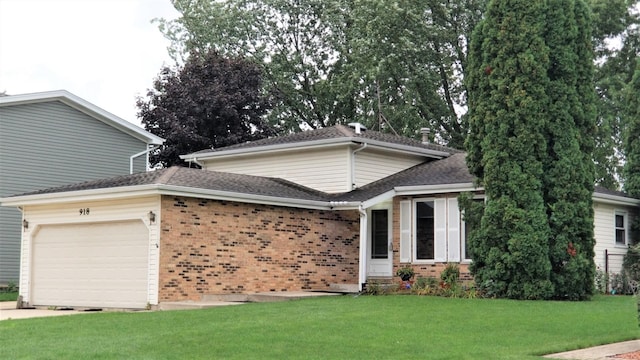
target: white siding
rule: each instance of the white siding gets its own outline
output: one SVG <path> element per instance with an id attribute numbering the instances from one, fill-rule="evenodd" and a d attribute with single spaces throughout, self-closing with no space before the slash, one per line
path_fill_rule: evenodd
<path id="1" fill-rule="evenodd" d="M 28 223 L 28 229 L 23 229 L 21 249 L 20 276 L 20 294 L 25 302 L 29 302 L 32 278 L 32 270 L 33 266 L 30 262 L 33 257 L 32 252 L 33 247 L 32 240 L 42 226 L 58 224 L 80 224 L 114 222 L 130 220 L 140 220 L 148 227 L 149 231 L 148 249 L 149 253 L 148 284 L 147 288 L 148 302 L 153 305 L 158 303 L 159 246 L 160 196 L 150 196 L 142 198 L 105 201 L 98 201 L 36 206 L 27 206 L 24 210 L 24 218 Z M 152 210 L 156 215 L 156 223 L 150 224 L 148 214 Z M 89 209 L 89 215 L 82 215 L 79 209 Z"/>
<path id="2" fill-rule="evenodd" d="M 280 178 L 311 188 L 329 193 L 347 192 L 351 190 L 349 164 L 350 152 L 348 146 L 318 150 L 290 151 L 263 155 L 241 156 L 204 162 L 206 170 Z"/>
<path id="3" fill-rule="evenodd" d="M 627 246 L 616 245 L 615 238 L 614 219 L 616 211 L 625 211 L 627 214 L 627 229 L 632 222 L 635 214 L 634 208 L 619 206 L 594 202 L 594 235 L 596 242 L 594 249 L 595 253 L 595 262 L 597 267 L 601 270 L 605 271 L 605 249 L 609 254 L 608 272 L 613 273 L 619 273 L 622 268 L 623 255 L 627 253 Z"/>
<path id="4" fill-rule="evenodd" d="M 425 159 L 417 156 L 402 155 L 397 153 L 384 153 L 380 151 L 374 151 L 366 149 L 355 154 L 355 183 L 357 187 L 360 187 L 416 165 L 423 162 Z"/>

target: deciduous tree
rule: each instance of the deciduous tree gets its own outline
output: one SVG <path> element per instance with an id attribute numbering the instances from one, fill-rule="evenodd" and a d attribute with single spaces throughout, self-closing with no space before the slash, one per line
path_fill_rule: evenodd
<path id="1" fill-rule="evenodd" d="M 256 65 L 240 58 L 222 57 L 214 51 L 204 53 L 192 52 L 184 65 L 174 69 L 167 67 L 163 68 L 154 83 L 153 89 L 148 90 L 147 97 L 137 99 L 138 115 L 147 131 L 166 139 L 165 143 L 151 155 L 151 163 L 158 166 L 186 165 L 178 156 L 201 150 L 221 147 L 261 138 L 273 132 L 262 117 L 268 109 L 268 102 L 261 92 L 261 71 Z"/>

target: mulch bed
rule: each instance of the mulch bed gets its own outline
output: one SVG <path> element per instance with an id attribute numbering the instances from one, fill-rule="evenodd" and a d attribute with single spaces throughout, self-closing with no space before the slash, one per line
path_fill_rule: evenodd
<path id="1" fill-rule="evenodd" d="M 636 360 L 640 360 L 640 351 L 636 351 L 630 353 L 620 354 L 613 356 L 610 358 L 617 359 L 625 359 Z"/>

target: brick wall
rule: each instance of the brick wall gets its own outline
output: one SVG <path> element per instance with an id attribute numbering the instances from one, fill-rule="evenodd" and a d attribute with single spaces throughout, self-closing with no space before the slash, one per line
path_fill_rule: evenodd
<path id="1" fill-rule="evenodd" d="M 358 284 L 359 216 L 358 211 L 324 211 L 168 196 L 162 196 L 159 301 L 199 300 L 202 294 L 221 294 L 277 291 L 323 290 L 333 283 Z"/>

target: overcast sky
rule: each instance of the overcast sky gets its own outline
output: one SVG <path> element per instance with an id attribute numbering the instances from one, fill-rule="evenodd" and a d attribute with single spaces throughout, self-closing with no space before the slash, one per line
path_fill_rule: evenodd
<path id="1" fill-rule="evenodd" d="M 179 15 L 168 0 L 0 0 L 0 92 L 5 91 L 10 95 L 64 89 L 130 122 L 141 125 L 136 116 L 135 100 L 137 95 L 144 95 L 164 64 L 173 64 L 166 49 L 169 44 L 151 20 L 158 17 L 173 19 Z"/>

